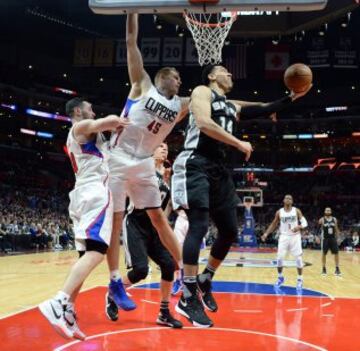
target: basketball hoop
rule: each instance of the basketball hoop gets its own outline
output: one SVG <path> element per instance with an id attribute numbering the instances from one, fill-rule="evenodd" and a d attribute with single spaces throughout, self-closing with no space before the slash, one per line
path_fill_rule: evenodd
<path id="1" fill-rule="evenodd" d="M 250 212 L 252 207 L 253 207 L 254 203 L 254 198 L 251 196 L 244 196 L 242 203 L 245 208 L 245 212 Z"/>
<path id="2" fill-rule="evenodd" d="M 203 66 L 209 64 L 219 64 L 222 60 L 222 50 L 226 38 L 233 24 L 237 18 L 237 12 L 231 12 L 229 17 L 222 16 L 222 13 L 208 13 L 204 12 L 200 13 L 193 12 L 187 8 L 183 14 L 188 28 L 192 34 L 198 54 L 199 58 L 198 58 L 200 66 Z M 205 4 L 203 9 L 206 10 Z M 201 1 L 204 3 L 207 1 Z"/>

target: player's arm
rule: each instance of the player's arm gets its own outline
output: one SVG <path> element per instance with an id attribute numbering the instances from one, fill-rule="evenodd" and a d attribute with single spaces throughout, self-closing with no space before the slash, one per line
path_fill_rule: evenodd
<path id="1" fill-rule="evenodd" d="M 173 208 L 171 198 L 170 198 L 166 207 L 164 211 L 164 213 L 167 219 L 168 218 L 169 218 L 170 215 L 173 210 Z"/>
<path id="2" fill-rule="evenodd" d="M 181 101 L 181 110 L 178 114 L 177 116 L 176 123 L 177 123 L 181 122 L 184 118 L 188 116 L 189 112 L 190 97 L 180 97 Z"/>
<path id="3" fill-rule="evenodd" d="M 196 124 L 200 131 L 212 138 L 219 141 L 232 146 L 245 153 L 246 157 L 245 156 L 246 161 L 249 159 L 253 150 L 251 144 L 247 142 L 244 142 L 238 139 L 231 134 L 227 132 L 220 126 L 214 122 L 211 118 L 211 91 L 208 87 L 204 86 L 199 86 L 195 88 L 191 96 L 190 110 L 191 110 L 194 116 Z"/>
<path id="4" fill-rule="evenodd" d="M 260 117 L 266 115 L 270 115 L 274 113 L 279 112 L 291 105 L 292 102 L 307 94 L 310 89 L 311 89 L 312 85 L 310 85 L 307 90 L 297 93 L 291 91 L 290 95 L 274 101 L 265 103 L 261 102 L 252 102 L 236 100 L 230 100 L 236 107 L 237 112 L 240 117 L 247 118 L 251 118 Z"/>
<path id="5" fill-rule="evenodd" d="M 138 14 L 127 14 L 126 31 L 127 60 L 128 71 L 132 88 L 129 97 L 135 99 L 133 98 L 137 98 L 150 89 L 152 83 L 150 78 L 144 68 L 143 59 L 139 48 L 137 43 L 138 37 L 138 31 L 139 27 L 138 20 Z"/>
<path id="6" fill-rule="evenodd" d="M 274 231 L 278 226 L 280 222 L 280 216 L 279 211 L 277 211 L 274 218 L 272 222 L 268 227 L 264 233 L 261 237 L 261 239 L 264 243 L 270 233 L 274 232 Z"/>
<path id="7" fill-rule="evenodd" d="M 292 229 L 292 231 L 296 233 L 297 232 L 308 227 L 308 223 L 306 219 L 303 215 L 301 211 L 302 210 L 296 209 L 298 218 L 301 224 Z"/>
<path id="8" fill-rule="evenodd" d="M 324 221 L 323 217 L 321 217 L 318 222 L 318 224 L 319 226 L 317 231 L 317 235 L 322 236 L 323 227 Z"/>
<path id="9" fill-rule="evenodd" d="M 340 230 L 338 226 L 338 222 L 336 218 L 334 218 L 335 222 L 335 233 L 336 237 L 339 237 L 340 233 Z"/>
<path id="10" fill-rule="evenodd" d="M 80 121 L 81 122 L 76 123 L 73 130 L 74 136 L 76 138 L 80 136 L 90 137 L 92 135 L 100 132 L 109 131 L 118 131 L 130 124 L 129 120 L 115 115 L 109 115 L 109 116 L 96 120 L 89 119 Z"/>

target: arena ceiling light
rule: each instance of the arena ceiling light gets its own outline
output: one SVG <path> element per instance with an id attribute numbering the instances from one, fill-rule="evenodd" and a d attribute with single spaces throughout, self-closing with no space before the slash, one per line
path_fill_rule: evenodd
<path id="1" fill-rule="evenodd" d="M 29 129 L 21 128 L 20 131 L 23 134 L 29 135 L 36 136 L 41 138 L 52 139 L 54 138 L 54 134 L 47 132 L 37 131 Z"/>
<path id="2" fill-rule="evenodd" d="M 16 109 L 17 111 L 17 106 L 13 104 L 3 104 L 2 102 L 1 107 L 15 111 Z"/>

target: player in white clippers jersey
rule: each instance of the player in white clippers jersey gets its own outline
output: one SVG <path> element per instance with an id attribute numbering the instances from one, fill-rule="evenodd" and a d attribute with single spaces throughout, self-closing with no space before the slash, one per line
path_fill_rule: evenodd
<path id="1" fill-rule="evenodd" d="M 102 260 L 109 246 L 112 229 L 113 205 L 111 194 L 108 185 L 109 168 L 108 170 L 109 147 L 101 133 L 107 130 L 121 130 L 130 124 L 128 120 L 112 115 L 94 121 L 95 114 L 90 103 L 80 98 L 75 98 L 66 103 L 66 113 L 71 116 L 73 125 L 69 132 L 67 140 L 67 148 L 76 179 L 75 186 L 69 195 L 70 199 L 69 212 L 74 228 L 76 248 L 79 252 L 80 258 L 73 266 L 62 288 L 55 297 L 40 304 L 39 309 L 52 325 L 58 333 L 65 337 L 72 337 L 83 340 L 85 339 L 85 334 L 81 332 L 77 324 L 74 309 L 74 302 L 84 281 L 89 274 Z"/>
<path id="2" fill-rule="evenodd" d="M 279 232 L 280 232 L 278 243 L 277 263 L 278 279 L 275 285 L 276 287 L 280 287 L 284 283 L 283 268 L 283 261 L 288 252 L 292 254 L 295 257 L 298 274 L 297 281 L 297 289 L 301 291 L 303 284 L 302 272 L 303 264 L 302 254 L 303 256 L 301 237 L 301 230 L 307 227 L 308 225 L 307 221 L 300 210 L 293 206 L 293 199 L 291 195 L 285 195 L 283 202 L 284 203 L 284 207 L 277 211 L 274 219 L 261 237 L 264 242 L 268 235 L 274 231 L 280 224 Z"/>
<path id="3" fill-rule="evenodd" d="M 125 206 L 125 199 L 127 194 L 137 209 L 145 209 L 163 244 L 179 264 L 181 260 L 181 251 L 176 238 L 161 207 L 161 199 L 152 155 L 157 147 L 161 144 L 177 122 L 185 115 L 188 109 L 189 98 L 181 98 L 177 96 L 181 82 L 178 71 L 174 68 L 161 68 L 155 76 L 155 86 L 144 68 L 141 53 L 137 44 L 138 32 L 138 14 L 129 14 L 127 18 L 126 36 L 128 69 L 131 85 L 131 89 L 122 115 L 131 121 L 131 125 L 120 135 L 114 133 L 111 138 L 110 185 L 114 200 L 114 215 L 113 234 L 108 256 L 108 260 L 110 268 L 110 278 L 109 293 L 116 303 L 120 303 L 121 299 L 117 297 L 116 289 L 122 286 L 119 271 L 119 238 Z"/>

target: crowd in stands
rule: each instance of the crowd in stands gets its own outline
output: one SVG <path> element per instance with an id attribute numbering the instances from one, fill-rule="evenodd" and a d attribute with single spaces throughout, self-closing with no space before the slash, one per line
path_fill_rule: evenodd
<path id="1" fill-rule="evenodd" d="M 73 247 L 73 235 L 68 215 L 69 192 L 73 185 L 73 177 L 68 164 L 62 166 L 51 160 L 41 159 L 32 155 L 23 153 L 12 158 L 4 156 L 0 176 L 0 251 L 14 251 L 33 248 L 62 249 Z M 316 174 L 312 173 L 304 174 L 280 174 L 260 175 L 261 180 L 267 182 L 267 187 L 263 189 L 264 195 L 264 206 L 260 208 L 253 208 L 256 226 L 256 232 L 259 244 L 261 235 L 273 219 L 276 212 L 281 206 L 285 194 L 292 194 L 294 201 L 294 205 L 300 209 L 308 220 L 309 226 L 303 233 L 303 244 L 304 248 L 320 249 L 320 233 L 318 223 L 319 218 L 323 216 L 325 207 L 331 207 L 334 215 L 338 220 L 340 235 L 338 239 L 341 248 L 359 248 L 360 204 L 360 191 L 355 187 L 357 174 L 352 172 L 342 175 Z M 277 245 L 277 232 L 268 238 L 267 245 Z M 239 223 L 243 224 L 243 209 L 239 208 Z M 211 242 L 211 236 L 216 235 L 216 230 L 211 227 L 208 241 Z M 9 149 L 5 152 L 9 156 Z"/>
<path id="2" fill-rule="evenodd" d="M 38 248 L 68 248 L 72 241 L 73 236 L 67 213 L 67 194 L 62 194 L 55 191 L 42 189 L 1 186 L 0 191 L 0 242 L 2 251 L 16 251 L 20 249 Z M 23 237 L 28 235 L 28 239 Z"/>

